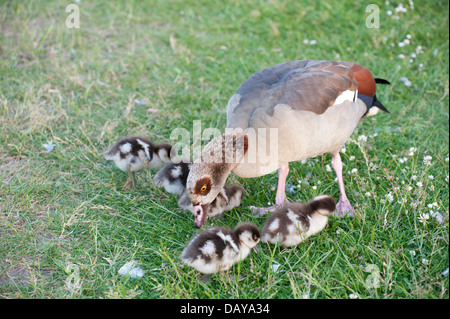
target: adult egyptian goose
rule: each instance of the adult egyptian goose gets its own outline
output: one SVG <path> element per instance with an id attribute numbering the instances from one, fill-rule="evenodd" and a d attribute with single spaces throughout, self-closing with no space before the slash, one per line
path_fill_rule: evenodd
<path id="1" fill-rule="evenodd" d="M 117 167 L 123 171 L 128 172 L 129 178 L 126 185 L 131 181 L 132 188 L 136 188 L 135 172 L 147 168 L 158 168 L 165 162 L 170 162 L 170 152 L 172 148 L 171 144 L 162 143 L 164 144 L 155 145 L 147 139 L 140 137 L 134 136 L 132 137 L 127 137 L 114 144 L 104 155 L 105 159 L 114 161 Z"/>
<path id="2" fill-rule="evenodd" d="M 249 255 L 251 249 L 255 247 L 260 240 L 260 233 L 258 228 L 254 225 L 246 223 L 235 228 L 235 230 L 223 227 L 208 229 L 197 234 L 187 245 L 184 249 L 181 255 L 181 260 L 186 264 L 194 268 L 198 271 L 204 274 L 210 274 L 229 270 L 233 264 L 243 260 Z"/>
<path id="3" fill-rule="evenodd" d="M 186 183 L 190 168 L 191 163 L 187 161 L 181 161 L 178 163 L 171 162 L 167 164 L 156 174 L 154 178 L 154 182 L 157 187 L 163 187 L 167 192 L 178 195 L 182 194 L 186 188 Z"/>
<path id="4" fill-rule="evenodd" d="M 193 205 L 189 199 L 187 191 L 184 191 L 179 200 L 178 205 L 183 209 L 191 211 L 193 214 L 195 219 L 195 223 L 197 227 L 201 227 L 204 222 L 206 218 L 220 218 L 224 212 L 229 211 L 234 208 L 239 206 L 242 200 L 243 194 L 243 188 L 239 185 L 225 185 L 215 198 L 209 205 L 203 206 L 200 210 L 194 211 Z"/>
<path id="5" fill-rule="evenodd" d="M 225 134 L 207 144 L 191 168 L 187 181 L 187 191 L 195 211 L 201 210 L 202 206 L 211 203 L 223 187 L 227 177 L 232 170 L 236 175 L 245 178 L 263 176 L 278 169 L 278 186 L 275 204 L 278 208 L 285 203 L 286 198 L 285 191 L 286 179 L 289 169 L 289 162 L 303 160 L 326 153 L 332 154 L 332 165 L 336 173 L 341 194 L 337 206 L 337 216 L 353 216 L 354 211 L 345 193 L 342 174 L 342 164 L 339 152 L 358 124 L 363 118 L 376 114 L 379 110 L 388 111 L 378 100 L 376 94 L 376 83 L 389 84 L 386 80 L 376 79 L 367 68 L 353 62 L 308 60 L 282 63 L 259 71 L 246 80 L 229 100 L 227 108 L 227 130 Z M 268 209 L 256 209 L 255 214 L 265 214 Z"/>
<path id="6" fill-rule="evenodd" d="M 324 229 L 328 221 L 328 215 L 334 211 L 336 207 L 335 201 L 331 196 L 323 195 L 315 198 L 307 204 L 295 203 L 289 203 L 283 207 L 279 208 L 268 217 L 262 231 L 261 238 L 261 242 L 269 242 L 274 244 L 278 243 L 287 247 L 297 245 L 309 237 L 319 232 Z"/>

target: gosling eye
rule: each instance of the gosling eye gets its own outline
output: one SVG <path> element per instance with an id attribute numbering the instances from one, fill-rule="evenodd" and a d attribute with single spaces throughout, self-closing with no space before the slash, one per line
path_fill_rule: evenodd
<path id="1" fill-rule="evenodd" d="M 206 185 L 203 185 L 200 190 L 201 190 L 201 192 L 207 191 L 205 190 L 207 189 Z"/>

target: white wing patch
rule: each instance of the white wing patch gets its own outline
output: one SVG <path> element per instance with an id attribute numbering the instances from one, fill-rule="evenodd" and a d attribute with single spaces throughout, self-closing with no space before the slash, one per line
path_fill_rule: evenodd
<path id="1" fill-rule="evenodd" d="M 336 98 L 336 99 L 333 105 L 338 105 L 343 103 L 346 101 L 355 101 L 357 94 L 357 90 L 355 91 L 347 90 L 343 92 Z"/>
<path id="2" fill-rule="evenodd" d="M 123 153 L 129 153 L 131 151 L 132 147 L 133 146 L 129 143 L 126 143 L 120 146 L 120 151 Z"/>

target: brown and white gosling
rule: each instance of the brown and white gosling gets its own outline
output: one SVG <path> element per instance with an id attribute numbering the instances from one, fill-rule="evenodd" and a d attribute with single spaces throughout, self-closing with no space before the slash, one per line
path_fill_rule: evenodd
<path id="1" fill-rule="evenodd" d="M 224 212 L 228 211 L 240 205 L 243 195 L 243 188 L 238 185 L 225 185 L 214 200 L 208 205 L 203 206 L 198 209 L 194 209 L 193 205 L 189 199 L 188 194 L 186 190 L 184 190 L 177 204 L 183 209 L 191 211 L 193 214 L 195 219 L 195 223 L 197 227 L 201 227 L 205 220 L 213 217 L 220 218 Z"/>
<path id="2" fill-rule="evenodd" d="M 157 187 L 163 187 L 169 193 L 180 195 L 182 194 L 186 187 L 186 183 L 190 168 L 191 163 L 184 161 L 180 161 L 179 163 L 175 163 L 171 162 L 165 165 L 154 177 L 154 182 Z"/>
<path id="3" fill-rule="evenodd" d="M 289 203 L 284 207 L 277 210 L 268 217 L 262 231 L 261 242 L 269 242 L 274 244 L 278 243 L 286 247 L 297 245 L 309 237 L 319 232 L 324 229 L 328 221 L 328 215 L 337 209 L 335 201 L 331 196 L 326 195 L 322 195 L 314 198 L 311 202 L 305 204 L 299 203 Z"/>
<path id="4" fill-rule="evenodd" d="M 221 227 L 208 229 L 197 234 L 187 245 L 184 249 L 181 255 L 181 260 L 189 266 L 194 268 L 201 273 L 206 274 L 210 274 L 229 270 L 233 264 L 243 260 L 249 255 L 251 249 L 255 247 L 260 240 L 260 233 L 258 228 L 254 225 L 248 223 L 244 223 L 233 230 L 228 228 Z"/>
<path id="5" fill-rule="evenodd" d="M 129 178 L 125 186 L 127 186 L 130 181 L 132 188 L 136 188 L 135 172 L 148 167 L 152 169 L 162 166 L 164 162 L 170 162 L 170 152 L 172 148 L 171 144 L 162 143 L 164 144 L 155 145 L 147 139 L 140 137 L 135 136 L 131 137 L 127 137 L 114 144 L 104 155 L 105 159 L 114 161 L 117 167 L 123 171 L 128 172 Z"/>

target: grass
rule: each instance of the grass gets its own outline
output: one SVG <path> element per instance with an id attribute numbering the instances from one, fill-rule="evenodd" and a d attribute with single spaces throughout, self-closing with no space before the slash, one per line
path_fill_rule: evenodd
<path id="1" fill-rule="evenodd" d="M 5 1 L 0 6 L 0 297 L 4 298 L 303 298 L 437 298 L 448 298 L 448 218 L 449 194 L 448 1 L 414 1 L 414 9 L 405 1 L 406 12 L 395 12 L 398 2 L 373 1 L 380 7 L 380 29 L 365 28 L 365 5 L 361 2 L 253 1 L 135 1 L 80 1 L 81 26 L 78 30 L 65 28 L 65 4 L 55 1 Z M 342 153 L 348 197 L 362 217 L 357 219 L 331 219 L 327 228 L 298 247 L 288 249 L 264 244 L 244 262 L 234 266 L 228 274 L 219 274 L 206 284 L 197 279 L 195 270 L 180 266 L 179 253 L 196 232 L 191 215 L 178 209 L 176 198 L 154 187 L 151 178 L 155 171 L 138 173 L 138 191 L 121 190 L 127 176 L 102 158 L 102 152 L 122 136 L 143 135 L 157 142 L 167 142 L 174 127 L 192 129 L 193 121 L 202 119 L 202 127 L 225 128 L 227 100 L 247 77 L 262 68 L 286 61 L 315 58 L 356 61 L 368 67 L 376 76 L 389 79 L 393 85 L 379 88 L 378 97 L 391 112 L 367 119 L 360 124 Z M 332 156 L 326 154 L 303 163 L 292 163 L 288 181 L 298 188 L 288 195 L 291 201 L 307 201 L 319 194 L 339 195 L 334 172 L 326 170 Z M 242 205 L 218 221 L 209 221 L 206 226 L 217 225 L 232 227 L 245 220 L 262 227 L 265 219 L 252 216 L 246 205 L 265 205 L 275 197 L 276 173 L 261 178 L 241 179 L 230 175 L 230 180 L 240 182 L 246 190 Z M 118 269 L 129 260 L 137 260 L 147 275 L 137 280 L 119 276 Z M 52 140 L 56 147 L 48 154 L 42 144 Z M 441 224 L 429 212 L 438 211 L 444 218 Z M 67 289 L 78 277 L 82 288 Z M 406 76 L 413 84 L 408 88 L 399 79 Z M 398 44 L 409 36 L 410 43 L 401 48 Z M 367 285 L 376 278 L 380 286 Z M 145 101 L 145 106 L 135 103 L 136 99 Z M 314 46 L 303 40 L 317 40 Z M 272 265 L 280 265 L 276 273 Z"/>

